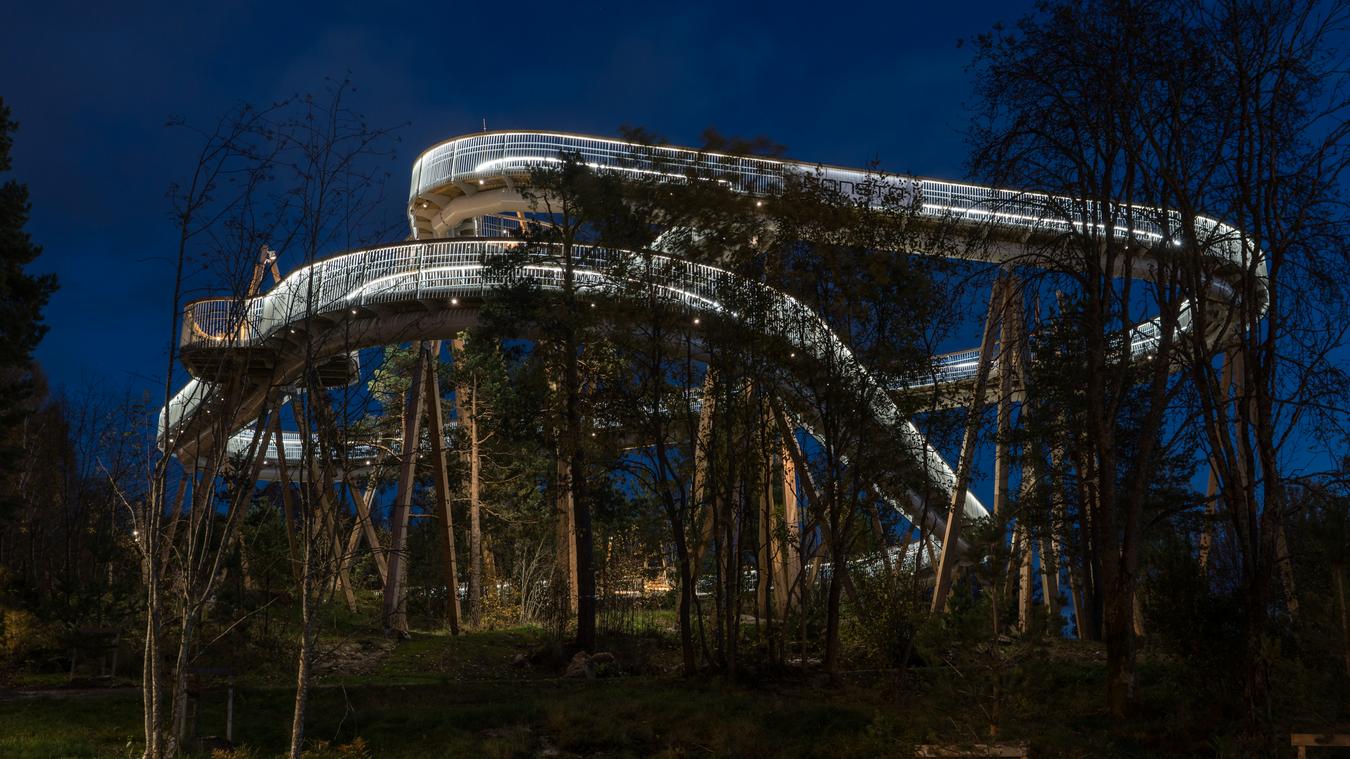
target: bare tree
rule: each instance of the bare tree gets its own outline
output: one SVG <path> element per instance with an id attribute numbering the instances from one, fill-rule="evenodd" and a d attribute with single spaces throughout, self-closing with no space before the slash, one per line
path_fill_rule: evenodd
<path id="1" fill-rule="evenodd" d="M 1335 357 L 1347 334 L 1345 281 L 1350 272 L 1343 177 L 1350 157 L 1350 96 L 1343 49 L 1337 48 L 1350 24 L 1350 4 L 1285 0 L 1227 0 L 1199 8 L 1188 18 L 1204 73 L 1206 102 L 1223 102 L 1223 107 L 1170 117 L 1194 119 L 1193 137 L 1157 168 L 1159 193 L 1182 213 L 1187 243 L 1197 254 L 1184 258 L 1183 281 L 1189 298 L 1218 307 L 1195 309 L 1195 328 L 1188 335 L 1188 368 L 1215 488 L 1210 511 L 1232 534 L 1221 545 L 1232 553 L 1246 619 L 1245 682 L 1249 713 L 1254 724 L 1268 718 L 1272 642 L 1280 621 L 1272 618 L 1272 602 L 1281 598 L 1291 619 L 1299 611 L 1286 526 L 1295 517 L 1287 494 L 1291 451 L 1327 422 L 1343 429 L 1350 412 L 1345 405 L 1347 376 Z M 1217 215 L 1236 229 L 1222 234 L 1203 222 L 1203 213 Z M 1213 361 L 1209 341 L 1217 337 L 1225 354 Z M 1225 257 L 1233 263 L 1219 268 L 1210 262 Z"/>
<path id="2" fill-rule="evenodd" d="M 1170 374 L 1184 302 L 1176 261 L 1168 252 L 1180 240 L 1180 231 L 1165 211 L 1155 210 L 1151 168 L 1167 159 L 1162 148 L 1147 140 L 1167 103 L 1185 100 L 1196 73 L 1174 63 L 1181 14 L 1164 1 L 1100 3 L 1075 2 L 1051 3 L 1010 31 L 1001 29 L 977 40 L 976 83 L 983 104 L 981 121 L 973 134 L 975 171 L 999 184 L 1030 187 L 1053 194 L 1040 197 L 1046 232 L 1028 239 L 1024 263 L 1056 275 L 1058 285 L 1068 291 L 1061 318 L 1073 322 L 1081 371 L 1080 413 L 1070 416 L 1074 459 L 1084 491 L 1083 541 L 1108 653 L 1107 697 L 1112 714 L 1123 714 L 1134 694 L 1134 603 L 1146 502 L 1169 410 L 1173 407 L 1180 386 Z M 1136 325 L 1157 313 L 1152 349 L 1141 356 L 1135 349 Z M 1128 434 L 1140 444 L 1127 452 L 1122 422 L 1139 423 Z M 1137 285 L 1133 278 L 1144 271 L 1148 280 Z"/>
<path id="3" fill-rule="evenodd" d="M 216 534 L 212 478 L 225 462 L 223 444 L 201 469 L 212 474 L 192 490 L 195 507 L 181 536 L 178 530 L 184 498 L 198 462 L 192 461 L 187 471 L 176 470 L 171 454 L 180 442 L 169 413 L 175 382 L 182 300 L 189 272 L 197 268 L 208 253 L 232 248 L 231 242 L 239 240 L 240 220 L 251 216 L 277 150 L 272 131 L 277 107 L 259 110 L 242 105 L 227 114 L 210 130 L 194 130 L 203 142 L 189 180 L 172 186 L 169 192 L 178 233 L 167 345 L 162 418 L 157 434 L 167 454 L 151 460 L 146 476 L 149 486 L 143 500 L 124 499 L 133 516 L 134 533 L 141 556 L 146 603 L 145 648 L 142 681 L 144 708 L 145 756 L 150 759 L 174 756 L 184 724 L 186 670 L 193 641 L 195 615 L 212 595 L 226 541 Z M 167 614 L 175 615 L 179 629 L 179 651 L 174 669 L 165 671 L 162 649 Z M 173 685 L 172 720 L 165 720 L 164 687 L 171 674 Z M 238 525 L 234 510 L 223 515 L 226 533 Z M 175 588 L 178 605 L 166 608 L 165 592 Z M 176 475 L 179 480 L 176 494 L 171 494 L 170 482 Z M 228 423 L 218 414 L 217 427 Z M 232 498 L 231 510 L 239 504 Z"/>

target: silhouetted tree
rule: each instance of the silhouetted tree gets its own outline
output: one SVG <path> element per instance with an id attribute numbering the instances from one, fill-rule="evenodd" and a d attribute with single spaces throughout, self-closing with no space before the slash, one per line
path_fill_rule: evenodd
<path id="1" fill-rule="evenodd" d="M 25 270 L 43 251 L 25 230 L 31 208 L 27 186 L 10 178 L 0 186 L 0 482 L 5 484 L 0 491 L 0 514 L 14 497 L 8 475 L 14 460 L 11 430 L 24 403 L 32 394 L 33 383 L 29 367 L 33 352 L 47 330 L 42 321 L 42 310 L 57 287 L 55 275 L 32 275 Z M 11 119 L 11 110 L 0 97 L 0 176 L 12 170 L 13 135 L 20 125 Z"/>

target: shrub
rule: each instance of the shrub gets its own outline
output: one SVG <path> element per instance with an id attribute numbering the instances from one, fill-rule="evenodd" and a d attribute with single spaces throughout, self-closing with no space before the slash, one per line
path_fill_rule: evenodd
<path id="1" fill-rule="evenodd" d="M 3 609 L 0 613 L 0 654 L 14 662 L 19 662 L 27 660 L 40 651 L 57 649 L 57 633 L 53 626 L 43 622 L 31 612 L 20 609 Z"/>

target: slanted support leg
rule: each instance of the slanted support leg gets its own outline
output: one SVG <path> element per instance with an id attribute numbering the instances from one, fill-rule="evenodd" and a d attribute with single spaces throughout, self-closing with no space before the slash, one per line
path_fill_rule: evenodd
<path id="1" fill-rule="evenodd" d="M 427 346 L 420 343 L 418 357 L 413 366 L 413 376 L 405 397 L 401 457 L 397 492 L 393 510 L 388 562 L 388 572 L 383 603 L 383 626 L 387 634 L 407 638 L 409 634 L 406 612 L 407 542 L 420 433 L 420 413 L 426 363 Z"/>
<path id="2" fill-rule="evenodd" d="M 459 634 L 461 614 L 456 559 L 452 504 L 446 467 L 446 452 L 444 444 L 444 423 L 438 378 L 438 368 L 440 341 L 434 341 L 422 359 L 426 362 L 424 373 L 425 382 L 424 397 L 427 413 L 432 461 L 437 516 L 440 526 L 438 532 L 447 590 L 446 624 L 452 635 Z"/>
<path id="3" fill-rule="evenodd" d="M 993 287 L 989 311 L 982 338 L 971 404 L 967 417 L 955 478 L 951 501 L 947 516 L 931 607 L 932 612 L 945 609 L 950 592 L 955 568 L 960 559 L 960 527 L 967 495 L 970 473 L 986 386 L 992 357 L 993 336 L 1005 288 L 1004 281 L 1001 277 Z"/>
<path id="4" fill-rule="evenodd" d="M 785 443 L 781 447 L 778 459 L 781 464 L 781 471 L 784 499 L 783 518 L 786 528 L 782 545 L 780 546 L 775 588 L 775 600 L 778 616 L 784 619 L 792 602 L 790 590 L 796 583 L 801 572 L 800 541 L 800 518 L 799 513 L 796 468 Z"/>
<path id="5" fill-rule="evenodd" d="M 381 544 L 371 516 L 371 511 L 378 484 L 376 476 L 373 472 L 368 481 L 364 495 L 349 487 L 349 492 L 356 509 L 358 523 L 353 530 L 354 535 L 364 534 L 378 572 L 382 586 L 387 584 L 388 578 L 387 558 Z"/>
<path id="6" fill-rule="evenodd" d="M 286 459 L 279 414 L 274 414 L 271 421 L 272 440 L 275 450 L 278 464 L 278 484 L 281 494 L 289 557 L 292 574 L 298 581 L 300 568 L 299 558 L 296 543 L 296 523 L 297 517 L 293 494 L 290 485 L 289 469 Z"/>

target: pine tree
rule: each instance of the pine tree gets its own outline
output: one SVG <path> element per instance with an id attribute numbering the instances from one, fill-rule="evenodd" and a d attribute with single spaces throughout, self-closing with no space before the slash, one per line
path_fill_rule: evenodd
<path id="1" fill-rule="evenodd" d="M 0 185 L 0 462 L 10 462 L 14 458 L 3 454 L 11 445 L 13 428 L 27 407 L 35 386 L 31 369 L 32 353 L 48 328 L 42 324 L 41 312 L 57 285 L 54 275 L 33 276 L 25 272 L 25 267 L 42 252 L 24 229 L 30 210 L 27 186 L 11 179 Z M 19 125 L 10 119 L 10 110 L 0 98 L 0 175 L 11 170 L 12 134 Z M 0 463 L 0 483 L 8 482 L 7 463 Z M 12 495 L 4 485 L 0 490 L 0 501 L 7 501 Z"/>
<path id="2" fill-rule="evenodd" d="M 41 246 L 35 245 L 24 228 L 31 208 L 26 185 L 11 179 L 0 185 L 0 369 L 24 369 L 31 360 L 31 354 L 48 328 L 41 323 L 41 311 L 56 286 L 55 275 L 32 276 L 26 273 L 24 267 L 32 262 L 41 252 Z M 19 125 L 10 118 L 10 110 L 0 98 L 0 174 L 12 169 L 11 153 L 12 135 Z M 6 393 L 4 401 L 7 407 L 14 402 L 13 393 Z M 7 385 L 14 380 L 6 378 Z"/>

